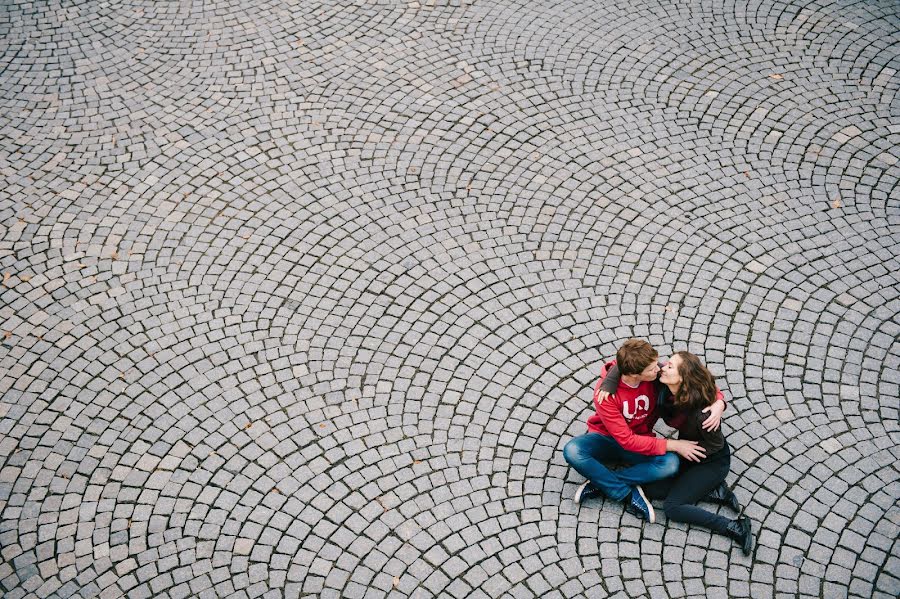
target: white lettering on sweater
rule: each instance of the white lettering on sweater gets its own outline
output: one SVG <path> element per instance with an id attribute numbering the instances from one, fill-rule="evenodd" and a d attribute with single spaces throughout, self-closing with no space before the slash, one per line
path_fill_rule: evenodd
<path id="1" fill-rule="evenodd" d="M 640 412 L 644 412 L 641 417 L 646 417 L 650 404 L 649 398 L 645 395 L 641 395 L 634 399 L 635 405 L 630 407 L 630 402 L 626 400 L 623 403 L 623 416 L 629 421 L 635 418 L 635 416 Z"/>

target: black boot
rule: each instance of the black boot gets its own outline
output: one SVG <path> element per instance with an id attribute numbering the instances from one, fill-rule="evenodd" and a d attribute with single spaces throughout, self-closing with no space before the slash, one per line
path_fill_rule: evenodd
<path id="1" fill-rule="evenodd" d="M 705 497 L 707 501 L 727 506 L 736 512 L 741 512 L 741 506 L 736 496 L 730 488 L 723 482 Z"/>
<path id="2" fill-rule="evenodd" d="M 750 519 L 746 516 L 742 516 L 735 520 L 731 520 L 727 525 L 727 535 L 738 543 L 741 547 L 742 551 L 745 556 L 749 556 L 752 548 L 753 542 Z"/>

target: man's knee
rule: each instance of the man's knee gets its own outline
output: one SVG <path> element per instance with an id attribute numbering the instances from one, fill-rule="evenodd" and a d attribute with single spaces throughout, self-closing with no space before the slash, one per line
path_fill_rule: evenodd
<path id="1" fill-rule="evenodd" d="M 680 466 L 680 461 L 677 454 L 672 452 L 668 452 L 659 457 L 658 465 L 660 478 L 668 478 L 677 474 Z"/>
<path id="2" fill-rule="evenodd" d="M 580 437 L 575 437 L 567 442 L 563 449 L 564 458 L 569 465 L 574 465 L 582 461 L 588 456 L 581 446 Z"/>

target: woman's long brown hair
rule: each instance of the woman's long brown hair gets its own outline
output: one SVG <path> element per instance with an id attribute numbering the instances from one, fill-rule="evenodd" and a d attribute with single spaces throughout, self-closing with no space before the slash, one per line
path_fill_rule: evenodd
<path id="1" fill-rule="evenodd" d="M 681 363 L 677 368 L 682 381 L 677 393 L 674 398 L 674 404 L 680 408 L 687 409 L 710 406 L 715 400 L 716 390 L 714 377 L 696 355 L 685 351 L 675 352 L 681 359 Z"/>

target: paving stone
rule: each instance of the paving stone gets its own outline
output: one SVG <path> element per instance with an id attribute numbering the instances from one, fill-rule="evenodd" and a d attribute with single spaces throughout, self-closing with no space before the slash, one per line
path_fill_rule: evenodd
<path id="1" fill-rule="evenodd" d="M 11 3 L 0 22 L 4 51 L 0 98 L 0 588 L 4 597 L 431 596 L 482 597 L 897 596 L 898 396 L 900 390 L 898 217 L 897 70 L 890 60 L 898 9 L 891 2 L 846 6 L 763 0 L 751 11 L 584 0 L 551 3 L 465 2 L 234 3 L 224 2 L 133 2 Z M 757 530 L 757 548 L 746 558 L 726 537 L 666 520 L 642 525 L 610 500 L 575 506 L 570 495 L 582 480 L 561 458 L 564 442 L 583 431 L 598 366 L 630 336 L 647 337 L 664 355 L 686 348 L 706 361 L 731 402 L 724 421 L 733 456 L 729 477 Z"/>

